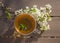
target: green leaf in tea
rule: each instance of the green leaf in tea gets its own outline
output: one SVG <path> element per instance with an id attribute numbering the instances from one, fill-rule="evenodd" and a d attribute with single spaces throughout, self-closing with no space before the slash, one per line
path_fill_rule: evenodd
<path id="1" fill-rule="evenodd" d="M 25 25 L 21 24 L 19 26 L 20 30 L 27 31 L 27 27 Z"/>

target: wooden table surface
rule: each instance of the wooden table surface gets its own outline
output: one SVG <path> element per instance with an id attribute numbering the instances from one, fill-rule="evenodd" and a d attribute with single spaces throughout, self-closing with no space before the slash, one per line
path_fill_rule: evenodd
<path id="1" fill-rule="evenodd" d="M 38 9 L 40 6 L 43 6 L 47 4 L 51 4 L 52 7 L 52 13 L 51 14 L 52 16 L 60 16 L 60 0 L 0 0 L 0 2 L 3 2 L 8 7 L 12 8 L 13 11 L 20 9 L 20 8 L 25 8 L 26 6 L 32 7 L 33 5 L 37 5 L 38 6 Z M 27 41 L 25 43 L 60 43 L 60 17 L 52 17 L 52 21 L 48 23 L 50 24 L 51 30 L 48 31 L 46 31 L 43 33 L 40 38 L 36 39 L 35 40 L 31 38 L 31 39 L 29 40 L 29 42 Z M 2 11 L 0 11 L 0 35 L 5 35 L 6 34 L 7 35 L 8 32 L 12 32 L 8 30 L 13 30 L 10 28 L 12 26 L 8 25 L 8 23 L 6 22 L 6 20 L 3 19 L 1 19 L 1 17 L 3 13 L 2 13 Z M 0 43 L 24 43 L 21 41 L 21 39 L 17 38 L 17 39 L 12 39 L 12 38 L 5 38 L 5 37 L 2 37 L 2 38 L 0 37 Z M 9 23 L 12 24 L 12 23 Z M 10 34 L 11 35 L 11 33 Z M 4 16 L 3 17 L 4 17 Z M 23 40 L 23 39 L 22 39 Z M 27 40 L 28 40 L 28 39 Z"/>

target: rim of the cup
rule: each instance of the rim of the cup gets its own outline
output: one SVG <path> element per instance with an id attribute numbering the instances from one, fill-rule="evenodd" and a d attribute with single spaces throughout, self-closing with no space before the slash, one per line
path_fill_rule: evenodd
<path id="1" fill-rule="evenodd" d="M 15 25 L 15 20 L 14 22 L 14 26 L 17 32 L 22 35 L 29 35 L 35 31 L 36 27 L 36 20 L 33 15 L 26 13 L 22 13 L 24 14 L 28 14 L 28 15 L 32 16 L 32 17 L 35 21 L 35 27 L 32 31 L 27 34 L 25 34 L 21 32 L 17 29 Z M 14 18 L 16 19 L 16 17 L 21 16 L 19 15 L 23 15 L 22 14 L 18 15 Z"/>

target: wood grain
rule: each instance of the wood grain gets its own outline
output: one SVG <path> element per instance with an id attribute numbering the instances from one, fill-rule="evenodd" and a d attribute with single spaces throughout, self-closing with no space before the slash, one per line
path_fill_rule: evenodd
<path id="1" fill-rule="evenodd" d="M 47 4 L 51 4 L 52 8 L 52 12 L 51 15 L 54 16 L 60 16 L 60 0 L 0 0 L 2 2 L 8 7 L 12 8 L 13 11 L 17 10 L 21 8 L 25 8 L 27 6 L 32 7 L 33 5 L 37 5 L 39 9 L 40 6 L 43 6 Z M 51 30 L 47 31 L 46 31 L 41 35 L 44 36 L 59 36 L 60 37 L 60 17 L 53 17 L 51 22 L 49 22 L 50 26 L 51 26 Z M 60 38 L 56 38 L 57 39 L 53 38 L 48 38 L 44 39 L 46 38 L 41 39 L 43 38 L 39 38 L 36 40 L 31 42 L 32 39 L 28 42 L 25 43 L 60 43 Z M 6 38 L 8 39 L 4 38 L 0 38 L 0 42 L 3 43 L 8 43 L 6 42 L 10 43 L 17 43 L 15 42 L 20 43 L 19 39 L 14 40 L 14 41 L 12 39 Z M 8 28 L 8 24 L 7 26 L 6 23 L 0 19 L 0 34 L 2 29 L 7 29 Z M 0 16 L 3 14 L 0 10 Z M 10 29 L 10 28 L 9 27 L 9 29 Z M 22 42 L 21 41 L 21 43 L 22 43 Z M 13 42 L 12 42 L 12 41 L 13 41 Z"/>

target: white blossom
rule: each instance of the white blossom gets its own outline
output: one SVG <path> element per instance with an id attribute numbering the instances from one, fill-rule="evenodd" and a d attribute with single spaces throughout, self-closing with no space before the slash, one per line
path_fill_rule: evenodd
<path id="1" fill-rule="evenodd" d="M 18 15 L 20 13 L 17 9 L 15 12 L 15 15 Z"/>
<path id="2" fill-rule="evenodd" d="M 28 5 L 27 7 L 26 5 L 26 9 L 29 9 Z"/>
<path id="3" fill-rule="evenodd" d="M 34 8 L 37 8 L 37 5 L 33 5 Z"/>
<path id="4" fill-rule="evenodd" d="M 45 8 L 51 9 L 52 8 L 50 4 L 44 5 L 47 7 Z"/>
<path id="5" fill-rule="evenodd" d="M 47 9 L 44 7 L 40 7 L 40 10 L 45 11 Z"/>

